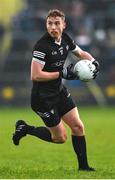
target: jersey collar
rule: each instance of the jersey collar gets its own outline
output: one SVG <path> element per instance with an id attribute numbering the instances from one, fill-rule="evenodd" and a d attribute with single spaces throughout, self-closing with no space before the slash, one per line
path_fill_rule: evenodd
<path id="1" fill-rule="evenodd" d="M 54 43 L 55 41 L 55 44 L 61 45 L 62 38 L 61 37 L 60 41 L 56 41 L 55 39 Z"/>
<path id="2" fill-rule="evenodd" d="M 61 37 L 60 41 L 56 41 L 55 39 L 51 37 L 49 33 L 47 31 L 46 36 L 56 44 L 59 45 L 61 45 L 62 39 Z"/>

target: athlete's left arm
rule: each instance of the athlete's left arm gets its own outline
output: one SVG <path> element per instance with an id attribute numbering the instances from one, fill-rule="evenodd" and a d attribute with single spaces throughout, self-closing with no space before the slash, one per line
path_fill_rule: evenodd
<path id="1" fill-rule="evenodd" d="M 78 46 L 76 46 L 76 48 L 72 51 L 76 57 L 77 57 L 82 60 L 86 59 L 92 61 L 93 65 L 94 64 L 96 68 L 96 74 L 99 70 L 99 62 L 95 60 L 93 56 L 89 53 L 88 52 L 83 50 Z"/>
<path id="2" fill-rule="evenodd" d="M 80 59 L 94 60 L 93 61 L 95 60 L 93 56 L 91 54 L 86 51 L 82 50 L 80 47 L 76 46 L 76 48 L 72 51 L 74 55 Z"/>

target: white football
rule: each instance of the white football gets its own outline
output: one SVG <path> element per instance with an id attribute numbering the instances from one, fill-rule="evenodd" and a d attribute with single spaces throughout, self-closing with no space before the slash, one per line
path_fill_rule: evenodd
<path id="1" fill-rule="evenodd" d="M 94 75 L 95 65 L 91 63 L 93 62 L 91 61 L 86 59 L 82 59 L 84 60 L 81 60 L 75 64 L 74 69 L 73 70 L 76 75 L 78 75 L 79 79 L 82 81 L 88 82 L 88 81 L 92 80 Z"/>

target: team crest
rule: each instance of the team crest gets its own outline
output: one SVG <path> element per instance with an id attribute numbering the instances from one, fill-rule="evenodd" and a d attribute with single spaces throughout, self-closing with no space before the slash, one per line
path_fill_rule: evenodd
<path id="1" fill-rule="evenodd" d="M 70 49 L 69 48 L 68 44 L 66 47 L 66 50 Z"/>
<path id="2" fill-rule="evenodd" d="M 63 47 L 62 47 L 60 48 L 59 49 L 59 50 L 62 56 L 63 54 Z"/>

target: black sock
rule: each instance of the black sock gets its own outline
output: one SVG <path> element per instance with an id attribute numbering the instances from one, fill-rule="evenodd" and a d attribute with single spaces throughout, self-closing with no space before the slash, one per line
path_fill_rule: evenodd
<path id="1" fill-rule="evenodd" d="M 79 169 L 83 169 L 87 167 L 88 167 L 87 155 L 86 146 L 85 136 L 76 136 L 72 135 L 72 141 L 73 147 L 78 159 Z"/>
<path id="2" fill-rule="evenodd" d="M 29 134 L 37 137 L 45 141 L 52 142 L 54 141 L 52 140 L 50 130 L 49 132 L 48 128 L 44 127 L 40 126 L 42 127 L 37 127 L 28 125 L 27 128 L 27 134 Z"/>

